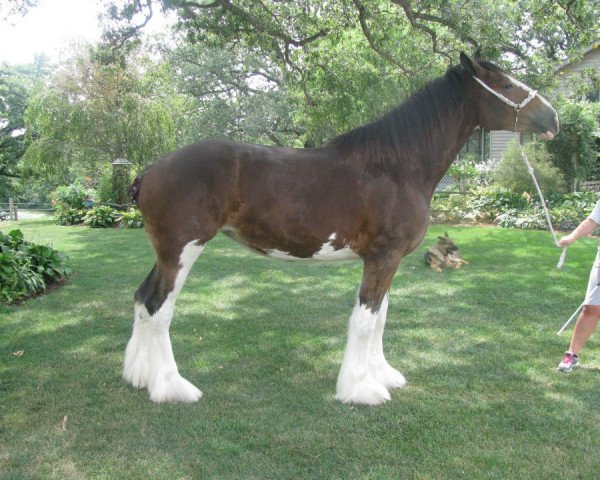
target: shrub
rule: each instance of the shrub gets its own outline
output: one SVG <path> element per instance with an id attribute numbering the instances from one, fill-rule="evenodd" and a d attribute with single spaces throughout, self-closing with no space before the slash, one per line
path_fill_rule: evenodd
<path id="1" fill-rule="evenodd" d="M 107 206 L 96 206 L 87 211 L 85 215 L 84 224 L 85 224 L 93 228 L 107 228 L 116 226 L 120 217 L 119 213 L 111 207 Z"/>
<path id="2" fill-rule="evenodd" d="M 578 192 L 557 196 L 550 197 L 550 202 L 551 207 L 550 211 L 553 223 L 556 228 L 562 230 L 572 230 L 587 217 L 594 207 L 598 200 L 600 200 L 600 193 L 596 192 Z"/>
<path id="3" fill-rule="evenodd" d="M 524 211 L 520 211 L 513 209 L 511 209 L 499 215 L 496 220 L 496 225 L 507 228 L 511 227 L 525 229 L 547 229 L 547 221 L 543 209 L 539 208 L 529 209 Z"/>
<path id="4" fill-rule="evenodd" d="M 590 213 L 600 199 L 600 192 L 589 191 L 585 192 L 578 192 L 561 195 L 555 195 L 549 196 L 549 201 L 552 207 L 567 206 L 579 209 L 588 214 Z"/>
<path id="5" fill-rule="evenodd" d="M 496 184 L 518 194 L 526 192 L 536 195 L 536 190 L 521 154 L 520 146 L 515 142 L 511 142 L 508 147 L 500 162 L 493 172 L 493 179 Z M 552 163 L 544 145 L 537 142 L 529 142 L 524 148 L 542 191 L 547 195 L 555 193 L 563 193 L 567 191 L 564 175 Z"/>
<path id="6" fill-rule="evenodd" d="M 67 207 L 57 207 L 55 213 L 55 217 L 58 224 L 63 226 L 72 225 L 78 225 L 83 223 L 86 214 L 86 210 L 82 209 L 73 208 Z"/>
<path id="7" fill-rule="evenodd" d="M 547 147 L 554 164 L 564 173 L 570 186 L 576 187 L 579 180 L 600 179 L 600 171 L 597 160 L 598 154 L 596 144 L 596 133 L 599 129 L 600 107 L 595 103 L 572 101 L 563 97 L 558 100 L 555 105 L 559 113 L 561 132 Z"/>
<path id="8" fill-rule="evenodd" d="M 468 155 L 463 158 L 453 163 L 447 172 L 447 174 L 458 184 L 462 192 L 469 186 L 474 183 L 479 176 L 479 172 L 475 165 L 476 165 L 475 158 L 473 155 Z"/>
<path id="9" fill-rule="evenodd" d="M 11 303 L 24 297 L 44 291 L 49 283 L 60 279 L 70 274 L 70 269 L 66 264 L 66 256 L 48 246 L 40 245 L 24 241 L 22 231 L 14 230 L 5 235 L 0 232 L 0 303 Z"/>
<path id="10" fill-rule="evenodd" d="M 119 227 L 124 228 L 142 228 L 144 225 L 143 218 L 139 209 L 135 208 L 131 208 L 126 212 L 122 212 Z"/>
<path id="11" fill-rule="evenodd" d="M 58 208 L 63 208 L 84 209 L 86 197 L 89 197 L 91 192 L 79 183 L 74 183 L 70 185 L 57 187 L 55 191 L 52 194 L 52 203 Z"/>
<path id="12" fill-rule="evenodd" d="M 117 203 L 117 198 L 114 194 L 112 183 L 112 170 L 108 168 L 103 170 L 100 174 L 98 178 L 98 184 L 96 188 L 97 196 L 99 202 L 110 203 Z"/>
<path id="13" fill-rule="evenodd" d="M 431 208 L 431 214 L 433 222 L 442 223 L 456 223 L 467 220 L 468 212 L 465 195 L 459 194 L 451 194 L 446 197 L 434 197 Z"/>
<path id="14" fill-rule="evenodd" d="M 475 191 L 473 196 L 469 197 L 467 208 L 470 213 L 470 217 L 477 222 L 493 222 L 501 213 L 511 209 L 520 210 L 527 208 L 528 202 L 528 198 L 521 194 L 512 192 L 504 188 L 494 187 L 484 187 Z"/>
<path id="15" fill-rule="evenodd" d="M 531 229 L 546 229 L 547 225 L 545 215 L 538 199 L 527 194 L 519 195 L 500 188 L 487 188 L 476 189 L 472 194 L 467 196 L 455 195 L 444 197 L 435 196 L 431 208 L 431 220 L 438 223 L 456 223 L 460 222 L 483 223 L 489 223 L 493 222 L 502 227 L 526 228 Z M 591 212 L 600 197 L 600 192 L 580 192 L 561 195 L 555 194 L 549 197 L 548 206 L 554 229 L 561 230 L 572 230 Z"/>

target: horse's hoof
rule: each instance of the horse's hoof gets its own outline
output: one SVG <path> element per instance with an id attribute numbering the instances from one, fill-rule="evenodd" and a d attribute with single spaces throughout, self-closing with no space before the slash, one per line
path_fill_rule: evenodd
<path id="1" fill-rule="evenodd" d="M 190 403 L 198 401 L 202 396 L 202 392 L 191 383 L 182 377 L 177 372 L 173 372 L 166 375 L 159 375 L 149 388 L 150 399 L 155 403 L 169 402 L 173 403 L 182 402 Z"/>
<path id="2" fill-rule="evenodd" d="M 372 373 L 375 379 L 381 383 L 388 388 L 403 388 L 406 384 L 406 380 L 404 376 L 397 370 L 390 366 L 391 365 L 386 364 L 386 365 L 373 369 Z"/>
<path id="3" fill-rule="evenodd" d="M 369 377 L 360 381 L 350 388 L 339 388 L 335 398 L 339 400 L 343 403 L 347 403 L 371 405 L 379 405 L 391 399 L 390 394 L 384 385 L 373 378 Z"/>

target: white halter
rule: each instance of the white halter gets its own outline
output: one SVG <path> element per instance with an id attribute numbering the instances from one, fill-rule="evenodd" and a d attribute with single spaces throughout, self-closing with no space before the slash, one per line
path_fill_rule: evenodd
<path id="1" fill-rule="evenodd" d="M 528 91 L 528 96 L 523 101 L 518 104 L 510 100 L 498 92 L 497 92 L 490 87 L 477 77 L 476 76 L 472 77 L 482 86 L 488 91 L 498 98 L 506 104 L 515 109 L 517 112 L 522 109 L 537 95 L 537 91 L 530 88 L 523 84 L 522 85 L 519 81 L 518 86 Z"/>

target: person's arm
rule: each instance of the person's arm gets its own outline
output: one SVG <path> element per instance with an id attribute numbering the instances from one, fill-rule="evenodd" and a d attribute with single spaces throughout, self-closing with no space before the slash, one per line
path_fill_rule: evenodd
<path id="1" fill-rule="evenodd" d="M 565 247 L 571 244 L 580 238 L 588 236 L 596 229 L 600 227 L 600 224 L 590 218 L 587 218 L 579 224 L 579 226 L 568 235 L 563 237 L 557 242 L 560 247 Z"/>

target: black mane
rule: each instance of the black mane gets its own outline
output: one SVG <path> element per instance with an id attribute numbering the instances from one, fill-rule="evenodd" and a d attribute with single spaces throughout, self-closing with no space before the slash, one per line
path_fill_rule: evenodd
<path id="1" fill-rule="evenodd" d="M 463 84 L 466 73 L 460 65 L 449 69 L 445 75 L 430 82 L 416 92 L 404 102 L 375 121 L 335 137 L 329 144 L 339 147 L 351 158 L 360 158 L 370 164 L 396 164 L 403 158 L 409 158 L 418 152 L 422 152 L 426 146 L 434 141 L 440 129 L 453 124 L 449 119 L 456 118 L 457 124 L 463 111 L 462 105 L 465 97 Z"/>

